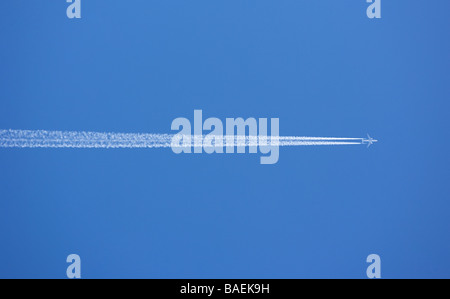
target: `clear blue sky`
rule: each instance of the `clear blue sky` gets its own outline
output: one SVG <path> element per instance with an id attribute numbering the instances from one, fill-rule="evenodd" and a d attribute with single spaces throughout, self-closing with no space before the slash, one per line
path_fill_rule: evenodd
<path id="1" fill-rule="evenodd" d="M 450 278 L 449 134 L 450 84 L 449 0 L 382 0 L 382 20 L 367 19 L 364 0 L 262 0 L 128 1 L 82 0 L 82 20 L 68 20 L 65 1 L 0 1 L 0 128 L 169 133 L 172 120 L 177 117 L 193 117 L 193 109 L 203 109 L 204 117 L 280 117 L 280 135 L 364 137 L 367 132 L 381 141 L 374 146 L 281 148 L 279 164 L 259 165 L 259 155 L 176 155 L 169 149 L 144 150 L 0 149 L 0 278 L 66 278 L 66 257 L 73 252 L 81 256 L 83 278 L 366 278 L 366 257 L 373 252 L 381 256 L 383 278 Z"/>

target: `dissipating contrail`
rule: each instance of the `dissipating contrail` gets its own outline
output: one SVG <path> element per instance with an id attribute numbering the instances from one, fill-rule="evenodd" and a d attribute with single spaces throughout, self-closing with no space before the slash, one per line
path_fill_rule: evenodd
<path id="1" fill-rule="evenodd" d="M 176 134 L 123 133 L 107 133 L 75 131 L 21 130 L 0 130 L 0 148 L 167 148 L 172 146 L 172 139 Z M 260 137 L 262 136 L 233 136 L 230 138 L 226 135 L 221 138 L 221 143 L 225 146 L 256 146 L 260 145 L 289 146 L 307 146 L 330 145 L 356 145 L 365 144 L 365 138 L 323 137 L 277 136 Z M 187 136 L 191 141 L 189 146 L 205 146 L 203 143 L 207 135 L 193 135 Z"/>

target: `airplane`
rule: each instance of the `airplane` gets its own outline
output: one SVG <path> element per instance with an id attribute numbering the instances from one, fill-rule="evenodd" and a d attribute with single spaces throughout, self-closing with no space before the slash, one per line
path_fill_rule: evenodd
<path id="1" fill-rule="evenodd" d="M 362 139 L 362 144 L 367 144 L 367 147 L 371 147 L 369 146 L 372 145 L 374 143 L 379 141 L 374 139 L 373 138 L 372 139 L 368 133 L 367 136 L 368 138 L 367 139 L 365 138 Z"/>

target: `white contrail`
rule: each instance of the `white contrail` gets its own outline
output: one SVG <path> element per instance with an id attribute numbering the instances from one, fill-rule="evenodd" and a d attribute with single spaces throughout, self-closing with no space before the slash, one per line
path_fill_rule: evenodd
<path id="1" fill-rule="evenodd" d="M 0 130 L 0 148 L 166 148 L 171 147 L 172 139 L 176 135 L 172 134 L 107 133 L 91 132 L 59 131 L 33 130 Z M 234 136 L 228 139 L 229 136 L 223 136 L 221 142 L 224 146 L 228 145 L 235 146 L 263 146 L 268 144 L 275 146 L 305 146 L 328 145 L 353 145 L 362 144 L 363 138 L 308 137 L 292 136 L 263 137 L 251 136 Z M 190 139 L 190 146 L 206 146 L 202 143 L 207 135 L 194 136 L 182 136 Z"/>

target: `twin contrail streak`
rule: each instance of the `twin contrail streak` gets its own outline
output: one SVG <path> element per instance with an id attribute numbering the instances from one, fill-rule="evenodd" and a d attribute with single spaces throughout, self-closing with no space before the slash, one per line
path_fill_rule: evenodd
<path id="1" fill-rule="evenodd" d="M 35 130 L 0 130 L 0 148 L 166 148 L 171 147 L 172 139 L 175 135 L 171 134 L 106 133 L 92 132 L 58 131 Z M 363 138 L 308 137 L 288 136 L 266 137 L 248 136 L 225 136 L 218 138 L 224 146 L 264 146 L 268 144 L 276 146 L 306 146 L 329 145 L 356 145 L 363 144 Z M 182 136 L 190 139 L 190 146 L 205 146 L 203 143 L 207 135 L 197 136 Z"/>

